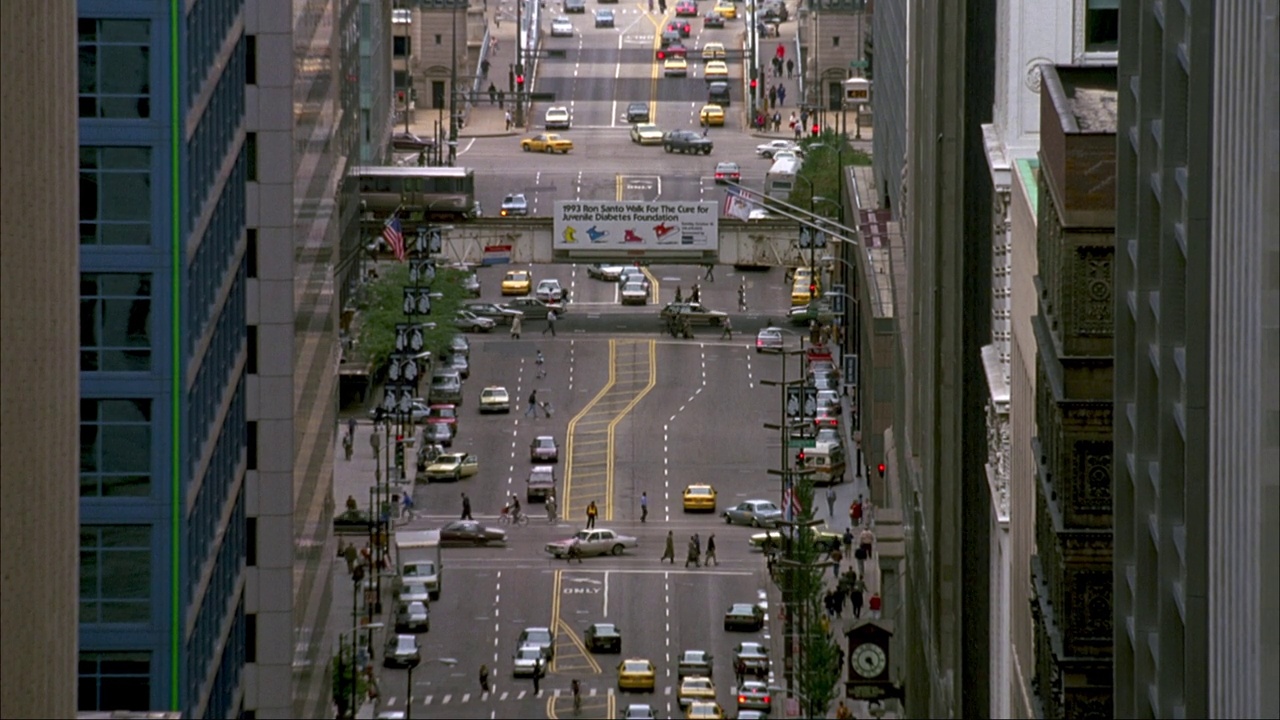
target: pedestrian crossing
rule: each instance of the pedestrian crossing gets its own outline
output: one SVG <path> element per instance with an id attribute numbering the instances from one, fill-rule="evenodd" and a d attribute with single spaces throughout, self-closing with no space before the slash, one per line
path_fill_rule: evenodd
<path id="1" fill-rule="evenodd" d="M 420 701 L 415 699 L 415 705 L 428 706 L 448 706 L 465 705 L 471 703 L 498 703 L 553 699 L 558 703 L 562 698 L 568 701 L 572 698 L 570 688 L 544 688 L 535 694 L 531 687 L 517 690 L 503 690 L 496 687 L 489 692 L 473 693 L 469 692 L 457 693 L 431 694 L 425 695 Z M 647 696 L 659 695 L 665 698 L 670 698 L 676 695 L 677 685 L 665 685 L 651 693 L 630 693 L 623 695 L 614 688 L 582 687 L 583 700 L 588 702 L 595 698 L 607 698 L 615 695 L 642 700 Z M 385 709 L 391 709 L 405 704 L 404 698 L 391 696 L 382 704 Z M 729 688 L 729 696 L 738 695 L 738 686 L 734 685 Z M 773 683 L 773 675 L 771 671 L 768 682 Z"/>

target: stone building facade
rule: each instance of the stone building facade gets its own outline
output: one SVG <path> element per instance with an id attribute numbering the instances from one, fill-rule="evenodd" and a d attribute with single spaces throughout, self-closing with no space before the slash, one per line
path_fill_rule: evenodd
<path id="1" fill-rule="evenodd" d="M 1115 201 L 1116 69 L 1045 66 L 1042 70 L 1040 175 L 1038 233 L 1038 314 L 1032 320 L 1037 343 L 1036 380 L 1036 435 L 1031 443 L 1037 458 L 1036 555 L 1031 559 L 1036 668 L 1033 683 L 1038 716 L 1049 718 L 1100 718 L 1112 716 L 1112 486 L 1113 285 Z"/>

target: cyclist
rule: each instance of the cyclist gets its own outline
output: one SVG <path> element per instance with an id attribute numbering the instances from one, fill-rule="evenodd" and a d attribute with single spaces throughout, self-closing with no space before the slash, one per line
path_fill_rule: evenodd
<path id="1" fill-rule="evenodd" d="M 513 521 L 518 521 L 521 516 L 521 505 L 517 496 L 512 495 L 507 506 Z"/>

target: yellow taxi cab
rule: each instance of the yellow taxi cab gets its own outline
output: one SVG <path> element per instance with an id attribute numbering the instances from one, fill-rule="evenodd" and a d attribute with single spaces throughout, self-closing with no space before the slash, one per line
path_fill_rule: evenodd
<path id="1" fill-rule="evenodd" d="M 728 74 L 727 64 L 722 60 L 713 60 L 706 63 L 703 73 L 705 81 L 727 80 Z"/>
<path id="2" fill-rule="evenodd" d="M 820 296 L 820 294 L 815 286 L 815 291 L 811 296 L 809 281 L 797 279 L 795 282 L 791 291 L 791 305 L 794 307 L 807 305 L 812 298 Z"/>
<path id="3" fill-rule="evenodd" d="M 523 138 L 521 142 L 521 149 L 527 152 L 558 152 L 566 154 L 573 149 L 573 142 L 569 139 L 555 133 L 541 133 L 531 137 Z"/>
<path id="4" fill-rule="evenodd" d="M 710 484 L 690 484 L 684 489 L 682 498 L 684 511 L 706 511 L 715 512 L 716 508 L 717 492 Z"/>
<path id="5" fill-rule="evenodd" d="M 670 56 L 664 61 L 663 70 L 664 76 L 687 76 L 688 68 L 688 64 L 685 57 L 677 56 Z"/>
<path id="6" fill-rule="evenodd" d="M 716 699 L 716 691 L 711 678 L 704 676 L 687 676 L 681 680 L 677 693 L 679 705 L 684 706 L 699 702 L 704 702 L 714 704 Z"/>
<path id="7" fill-rule="evenodd" d="M 707 720 L 723 720 L 725 717 L 724 711 L 718 703 L 712 702 L 692 702 L 685 715 L 686 719 Z"/>
<path id="8" fill-rule="evenodd" d="M 721 60 L 726 60 L 726 50 L 724 44 L 719 42 L 708 42 L 703 47 L 701 56 L 704 61 Z"/>
<path id="9" fill-rule="evenodd" d="M 713 10 L 717 14 L 721 15 L 724 19 L 736 19 L 737 15 L 737 10 L 733 0 L 718 0 Z"/>
<path id="10" fill-rule="evenodd" d="M 794 270 L 794 278 L 796 282 L 803 280 L 807 282 L 813 275 L 813 268 L 809 267 L 796 267 Z"/>
<path id="11" fill-rule="evenodd" d="M 715 104 L 707 104 L 702 107 L 699 114 L 700 124 L 711 126 L 723 126 L 725 123 L 725 114 L 722 106 Z"/>
<path id="12" fill-rule="evenodd" d="M 641 658 L 631 658 L 621 661 L 617 667 L 618 675 L 618 687 L 620 691 L 631 690 L 652 692 L 655 688 L 655 678 L 656 674 L 654 665 L 649 660 Z"/>
<path id="13" fill-rule="evenodd" d="M 530 271 L 524 270 L 511 270 L 506 273 L 501 284 L 501 294 L 505 296 L 508 295 L 516 295 L 521 296 L 528 295 L 531 291 L 532 280 Z"/>

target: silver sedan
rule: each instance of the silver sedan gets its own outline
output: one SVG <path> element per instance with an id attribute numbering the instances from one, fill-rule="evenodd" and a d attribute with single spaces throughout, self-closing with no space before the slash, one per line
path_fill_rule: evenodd
<path id="1" fill-rule="evenodd" d="M 782 511 L 773 501 L 756 499 L 744 501 L 735 506 L 728 509 L 723 513 L 726 523 L 749 525 L 753 527 L 776 527 L 777 523 L 782 517 Z"/>

